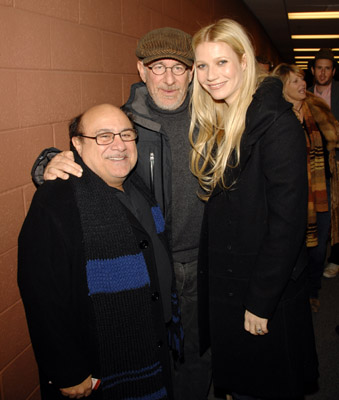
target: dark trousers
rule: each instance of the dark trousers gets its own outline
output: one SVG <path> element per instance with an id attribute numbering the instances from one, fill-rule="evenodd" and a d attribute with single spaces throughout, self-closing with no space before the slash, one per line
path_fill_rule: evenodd
<path id="1" fill-rule="evenodd" d="M 177 363 L 174 373 L 174 394 L 175 400 L 206 400 L 211 382 L 211 356 L 209 351 L 205 353 L 201 358 L 199 354 L 199 343 L 197 309 L 197 261 L 187 263 L 174 262 L 174 269 L 176 277 L 176 282 L 181 309 L 181 315 L 184 332 L 184 364 Z"/>
<path id="2" fill-rule="evenodd" d="M 329 240 L 329 234 L 331 221 L 330 202 L 330 192 L 329 181 L 327 181 L 327 187 L 328 207 L 329 211 L 325 212 L 317 212 L 317 223 L 318 245 L 314 247 L 308 247 L 308 259 L 309 281 L 310 298 L 318 298 L 318 293 L 321 287 L 321 281 L 326 257 L 328 240 Z"/>

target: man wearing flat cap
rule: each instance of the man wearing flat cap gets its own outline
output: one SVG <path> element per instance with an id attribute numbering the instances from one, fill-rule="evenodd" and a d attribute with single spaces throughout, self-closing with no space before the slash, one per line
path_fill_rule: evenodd
<path id="1" fill-rule="evenodd" d="M 189 170 L 189 154 L 191 149 L 188 137 L 190 121 L 189 105 L 190 97 L 190 83 L 193 75 L 192 68 L 194 59 L 190 35 L 178 29 L 166 27 L 151 31 L 141 38 L 136 49 L 137 67 L 142 81 L 132 85 L 129 99 L 122 109 L 130 114 L 138 131 L 138 156 L 137 171 L 152 192 L 164 213 L 166 226 L 171 238 L 171 246 L 178 293 L 180 302 L 184 332 L 184 362 L 175 364 L 174 389 L 176 400 L 203 400 L 207 399 L 211 376 L 210 356 L 208 352 L 201 359 L 199 355 L 197 318 L 197 282 L 196 275 L 199 238 L 203 209 L 203 204 L 196 194 L 200 186 Z M 59 151 L 55 149 L 46 149 L 40 156 L 33 167 L 32 174 L 36 183 L 41 184 L 44 179 L 67 178 L 70 173 L 81 177 L 81 168 L 73 162 L 71 153 L 65 152 L 58 154 L 44 169 L 50 158 Z"/>
<path id="2" fill-rule="evenodd" d="M 339 83 L 333 79 L 336 72 L 336 68 L 337 64 L 332 51 L 328 48 L 322 48 L 315 55 L 314 65 L 311 70 L 315 80 L 315 84 L 311 88 L 307 89 L 312 92 L 317 96 L 322 98 L 327 103 L 336 119 L 339 120 Z M 331 247 L 330 255 L 328 259 L 328 263 L 323 272 L 323 276 L 327 278 L 335 278 L 339 273 L 339 244 L 336 244 Z M 339 161 L 339 148 L 336 151 L 336 157 L 338 163 Z M 320 280 L 322 271 L 319 271 L 320 275 L 319 282 Z"/>

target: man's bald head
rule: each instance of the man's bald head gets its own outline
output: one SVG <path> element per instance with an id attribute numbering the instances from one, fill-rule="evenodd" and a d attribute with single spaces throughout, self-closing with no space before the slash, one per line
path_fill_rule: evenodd
<path id="1" fill-rule="evenodd" d="M 135 133 L 131 122 L 124 112 L 117 107 L 109 104 L 103 104 L 92 107 L 71 122 L 69 131 L 71 141 L 86 165 L 109 185 L 122 190 L 122 184 L 137 162 L 137 151 L 134 137 Z"/>

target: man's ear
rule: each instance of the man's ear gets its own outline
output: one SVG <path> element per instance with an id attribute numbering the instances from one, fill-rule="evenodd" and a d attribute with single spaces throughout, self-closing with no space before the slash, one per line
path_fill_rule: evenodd
<path id="1" fill-rule="evenodd" d="M 76 136 L 72 137 L 72 143 L 75 148 L 80 156 L 81 156 L 82 150 L 82 141 L 80 137 Z"/>
<path id="2" fill-rule="evenodd" d="M 314 67 L 311 67 L 311 70 L 313 76 L 314 74 Z"/>
<path id="3" fill-rule="evenodd" d="M 142 61 L 138 60 L 137 63 L 137 68 L 141 79 L 145 84 L 146 82 L 146 76 L 145 67 Z"/>

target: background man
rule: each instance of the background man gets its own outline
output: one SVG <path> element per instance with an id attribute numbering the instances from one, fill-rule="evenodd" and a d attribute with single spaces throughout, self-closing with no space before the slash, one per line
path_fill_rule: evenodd
<path id="1" fill-rule="evenodd" d="M 144 180 L 155 196 L 165 215 L 166 224 L 171 233 L 171 244 L 177 288 L 180 301 L 182 321 L 185 336 L 184 345 L 185 363 L 176 365 L 174 388 L 176 400 L 206 400 L 211 378 L 210 354 L 206 353 L 201 359 L 199 353 L 197 317 L 197 263 L 198 247 L 203 209 L 203 203 L 197 198 L 198 183 L 191 173 L 189 167 L 190 144 L 188 138 L 190 120 L 189 107 L 189 86 L 192 79 L 193 52 L 191 46 L 191 36 L 181 30 L 170 28 L 161 28 L 150 32 L 140 39 L 136 50 L 137 66 L 142 82 L 132 85 L 130 97 L 122 109 L 131 114 L 138 131 L 138 157 L 137 172 Z M 68 178 L 68 174 L 81 175 L 81 168 L 69 160 L 70 153 L 64 152 L 54 158 L 45 171 L 44 179 Z M 42 182 L 43 169 L 51 155 L 55 155 L 55 150 L 48 149 L 39 157 L 33 169 L 36 181 Z"/>
<path id="2" fill-rule="evenodd" d="M 128 118 L 119 108 L 107 104 L 94 107 L 72 121 L 69 132 L 76 162 L 83 168 L 82 177 L 47 182 L 39 188 L 34 197 L 19 237 L 18 281 L 25 308 L 32 342 L 40 374 L 42 398 L 48 400 L 60 399 L 64 396 L 80 398 L 91 394 L 92 377 L 101 378 L 99 390 L 93 395 L 95 399 L 139 398 L 172 399 L 169 356 L 166 326 L 173 335 L 178 324 L 171 323 L 172 318 L 179 321 L 173 269 L 164 234 L 164 221 L 159 207 L 138 175 L 132 171 L 137 161 L 136 132 Z M 181 338 L 172 341 L 179 343 Z"/>
<path id="3" fill-rule="evenodd" d="M 256 59 L 258 63 L 259 67 L 263 73 L 269 73 L 272 69 L 272 62 L 266 56 L 262 55 L 258 55 L 257 57 L 256 55 Z"/>
<path id="4" fill-rule="evenodd" d="M 311 69 L 312 73 L 314 76 L 315 83 L 309 90 L 319 97 L 323 98 L 330 108 L 336 119 L 339 120 L 339 83 L 333 79 L 336 72 L 336 63 L 333 52 L 327 48 L 323 48 L 318 51 L 315 56 L 314 65 Z M 328 278 L 335 278 L 339 273 L 339 244 L 332 246 L 330 256 L 328 259 L 328 264 L 324 270 L 323 275 Z M 336 154 L 337 162 L 339 161 L 339 152 L 337 148 Z"/>

